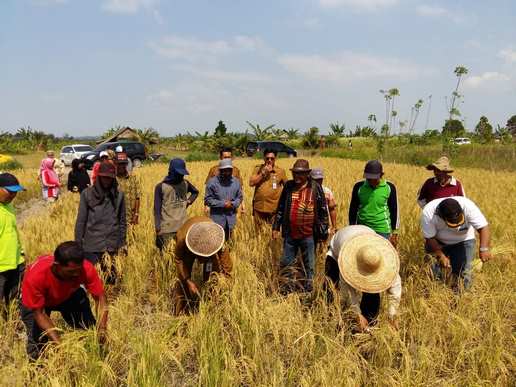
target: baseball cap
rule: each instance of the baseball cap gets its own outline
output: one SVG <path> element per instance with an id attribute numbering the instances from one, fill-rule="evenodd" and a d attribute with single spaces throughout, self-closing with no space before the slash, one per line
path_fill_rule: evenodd
<path id="1" fill-rule="evenodd" d="M 233 168 L 232 164 L 232 160 L 230 159 L 221 159 L 219 163 L 219 170 L 222 169 L 231 169 Z"/>
<path id="2" fill-rule="evenodd" d="M 116 169 L 112 162 L 102 162 L 99 167 L 98 176 L 110 177 L 111 178 L 116 178 Z"/>
<path id="3" fill-rule="evenodd" d="M 460 204 L 457 200 L 451 198 L 447 198 L 440 202 L 437 208 L 437 214 L 441 217 L 448 227 L 452 228 L 456 228 L 461 226 L 465 223 L 465 219 L 463 210 Z"/>
<path id="4" fill-rule="evenodd" d="M 115 152 L 119 153 L 122 152 L 123 152 L 123 147 L 120 145 L 119 145 L 115 148 Z"/>
<path id="5" fill-rule="evenodd" d="M 101 151 L 99 155 L 99 158 L 105 157 L 109 157 L 109 155 L 107 151 Z"/>
<path id="6" fill-rule="evenodd" d="M 364 170 L 364 175 L 363 175 L 365 179 L 380 179 L 383 174 L 383 167 L 379 160 L 371 160 L 366 163 Z"/>
<path id="7" fill-rule="evenodd" d="M 324 173 L 322 168 L 313 168 L 310 175 L 312 179 L 318 180 L 320 179 L 324 179 Z"/>
<path id="8" fill-rule="evenodd" d="M 173 172 L 172 171 L 184 176 L 185 175 L 189 175 L 189 173 L 186 168 L 186 165 L 184 160 L 179 158 L 175 158 L 170 161 L 169 168 L 169 172 Z"/>
<path id="9" fill-rule="evenodd" d="M 25 189 L 24 187 L 20 185 L 18 179 L 13 175 L 9 173 L 4 173 L 0 174 L 0 188 L 3 188 L 7 190 L 7 191 L 14 192 L 24 191 Z"/>

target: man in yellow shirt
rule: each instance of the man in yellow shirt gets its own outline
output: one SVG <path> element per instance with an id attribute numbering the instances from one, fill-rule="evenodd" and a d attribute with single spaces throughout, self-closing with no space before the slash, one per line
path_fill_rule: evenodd
<path id="1" fill-rule="evenodd" d="M 11 301 L 17 298 L 19 291 L 19 287 L 25 265 L 19 236 L 16 224 L 16 217 L 14 208 L 11 203 L 14 199 L 19 191 L 24 190 L 14 175 L 7 173 L 2 173 L 0 176 L 0 308 L 4 317 Z"/>

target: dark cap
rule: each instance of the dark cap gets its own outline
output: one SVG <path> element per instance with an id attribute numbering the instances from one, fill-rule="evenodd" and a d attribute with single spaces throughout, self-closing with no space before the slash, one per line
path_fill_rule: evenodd
<path id="1" fill-rule="evenodd" d="M 3 173 L 1 174 L 0 175 L 0 188 L 3 188 L 7 190 L 7 191 L 14 192 L 24 191 L 26 189 L 20 185 L 18 179 L 13 175 L 9 173 Z"/>
<path id="2" fill-rule="evenodd" d="M 311 170 L 309 166 L 309 162 L 307 160 L 303 159 L 298 159 L 290 170 L 293 172 L 310 172 Z"/>
<path id="3" fill-rule="evenodd" d="M 364 175 L 363 175 L 365 179 L 378 179 L 382 177 L 383 173 L 383 167 L 379 160 L 371 160 L 366 163 L 364 170 Z"/>
<path id="4" fill-rule="evenodd" d="M 100 176 L 108 177 L 112 178 L 116 178 L 116 169 L 112 162 L 102 162 L 100 165 L 99 170 L 97 175 Z"/>
<path id="5" fill-rule="evenodd" d="M 458 201 L 452 198 L 448 198 L 441 201 L 437 207 L 437 214 L 441 217 L 448 227 L 455 228 L 459 227 L 464 224 L 465 220 L 463 210 Z"/>
<path id="6" fill-rule="evenodd" d="M 186 165 L 184 160 L 179 158 L 175 158 L 170 161 L 169 168 L 169 172 L 174 172 L 181 175 L 189 175 L 189 173 L 186 168 Z"/>

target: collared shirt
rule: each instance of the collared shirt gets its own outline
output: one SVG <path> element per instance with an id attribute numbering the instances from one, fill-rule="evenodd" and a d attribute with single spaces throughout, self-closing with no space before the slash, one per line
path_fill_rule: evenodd
<path id="1" fill-rule="evenodd" d="M 453 197 L 460 205 L 464 213 L 465 221 L 463 225 L 457 228 L 450 228 L 437 213 L 437 207 L 445 198 L 436 199 L 427 204 L 424 208 L 421 217 L 421 225 L 424 238 L 428 239 L 435 238 L 446 245 L 453 245 L 468 240 L 475 239 L 475 230 L 478 230 L 488 225 L 487 220 L 475 203 L 467 198 L 461 196 Z"/>
<path id="2" fill-rule="evenodd" d="M 270 214 L 275 213 L 277 208 L 279 199 L 285 183 L 288 181 L 285 171 L 281 168 L 277 166 L 274 166 L 273 170 L 256 185 L 253 200 L 253 209 L 263 213 L 267 213 Z M 253 172 L 253 176 L 257 175 L 263 166 L 263 164 L 255 166 Z"/>
<path id="3" fill-rule="evenodd" d="M 307 184 L 298 190 L 292 191 L 291 204 L 289 218 L 291 226 L 290 227 L 290 236 L 294 239 L 300 239 L 313 236 L 313 230 L 315 215 L 314 208 L 315 210 L 315 196 L 313 192 L 311 184 Z"/>
<path id="4" fill-rule="evenodd" d="M 5 204 L 0 202 L 0 272 L 16 269 L 18 265 L 24 262 L 19 235 L 16 224 L 16 217 L 14 208 L 11 203 Z"/>
<path id="5" fill-rule="evenodd" d="M 233 229 L 236 223 L 236 216 L 237 210 L 242 201 L 242 192 L 240 183 L 238 179 L 232 177 L 227 181 L 223 181 L 219 176 L 211 178 L 206 186 L 205 199 L 205 203 L 210 209 L 210 216 L 213 221 L 220 225 L 225 229 L 227 227 L 231 230 Z M 233 207 L 229 209 L 224 208 L 225 201 L 230 201 Z"/>
<path id="6" fill-rule="evenodd" d="M 214 165 L 210 170 L 205 181 L 205 184 L 209 183 L 208 182 L 211 178 L 219 175 L 219 167 L 218 165 Z M 243 185 L 242 178 L 239 169 L 235 166 L 233 166 L 232 172 L 232 176 L 237 179 L 238 179 L 242 187 Z"/>
<path id="7" fill-rule="evenodd" d="M 461 182 L 452 176 L 444 186 L 440 184 L 437 178 L 431 178 L 427 179 L 420 189 L 417 200 L 420 207 L 423 208 L 427 204 L 433 200 L 440 198 L 450 197 L 457 196 L 466 196 L 463 188 Z"/>
<path id="8" fill-rule="evenodd" d="M 122 177 L 117 179 L 119 191 L 123 192 L 125 197 L 126 213 L 126 217 L 130 222 L 135 214 L 135 202 L 141 198 L 141 181 L 139 176 L 132 174 L 127 177 Z"/>
<path id="9" fill-rule="evenodd" d="M 358 235 L 365 234 L 376 234 L 373 230 L 365 226 L 359 225 L 355 225 L 341 228 L 333 237 L 330 242 L 327 255 L 338 261 L 340 250 L 343 244 L 348 240 Z M 386 292 L 388 299 L 388 313 L 389 317 L 394 317 L 398 312 L 402 291 L 402 286 L 401 279 L 398 272 L 392 285 Z M 349 285 L 340 274 L 339 286 L 342 291 L 348 298 L 350 303 L 350 307 L 355 313 L 360 314 L 361 312 L 360 305 L 362 297 L 362 292 Z"/>
<path id="10" fill-rule="evenodd" d="M 373 187 L 365 180 L 356 183 L 353 188 L 349 211 L 349 225 L 361 224 L 370 227 L 376 232 L 389 234 L 395 232 L 399 229 L 399 210 L 397 194 L 394 184 L 382 179 L 376 187 Z"/>

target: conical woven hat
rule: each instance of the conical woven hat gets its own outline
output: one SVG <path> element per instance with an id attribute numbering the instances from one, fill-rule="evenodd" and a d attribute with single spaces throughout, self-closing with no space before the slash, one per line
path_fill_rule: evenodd
<path id="1" fill-rule="evenodd" d="M 362 234 L 351 238 L 342 245 L 339 254 L 338 263 L 340 272 L 343 279 L 353 288 L 366 293 L 379 293 L 388 289 L 394 281 L 399 270 L 399 257 L 397 252 L 388 240 L 378 235 L 368 234 Z"/>
<path id="2" fill-rule="evenodd" d="M 224 229 L 216 223 L 209 221 L 194 223 L 187 232 L 186 237 L 186 245 L 191 252 L 202 257 L 208 257 L 213 255 L 221 249 L 225 240 Z"/>

